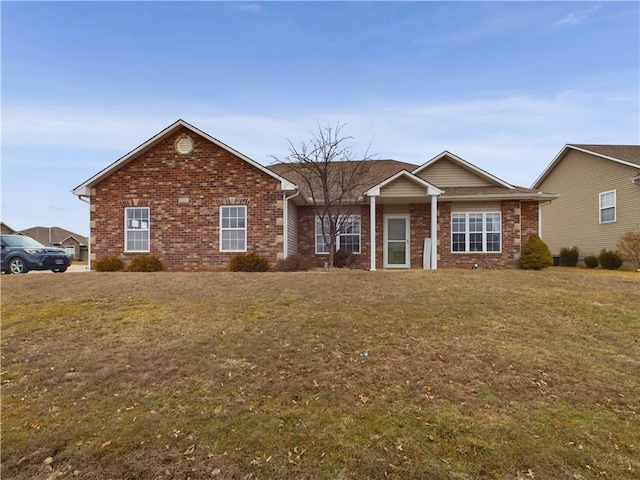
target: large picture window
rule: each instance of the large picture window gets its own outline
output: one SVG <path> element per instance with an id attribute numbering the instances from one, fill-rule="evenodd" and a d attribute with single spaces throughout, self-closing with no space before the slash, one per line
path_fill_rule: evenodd
<path id="1" fill-rule="evenodd" d="M 599 194 L 599 223 L 607 223 L 616 221 L 616 190 L 605 192 Z"/>
<path id="2" fill-rule="evenodd" d="M 150 252 L 150 211 L 149 207 L 127 207 L 125 210 L 125 252 Z"/>
<path id="3" fill-rule="evenodd" d="M 359 254 L 361 242 L 361 217 L 358 215 L 352 215 L 350 216 L 340 217 L 339 223 L 342 223 L 342 232 L 338 235 L 335 243 L 336 249 L 343 250 L 353 253 Z M 325 242 L 322 225 L 322 219 L 318 216 L 316 219 L 316 231 L 315 235 L 316 241 L 316 253 L 329 253 L 329 245 Z M 329 218 L 324 218 L 324 231 L 329 232 Z"/>
<path id="4" fill-rule="evenodd" d="M 490 212 L 486 213 L 452 213 L 451 232 L 452 232 L 451 247 L 452 252 L 460 252 L 464 253 L 473 252 L 482 252 L 484 253 L 501 251 L 501 214 L 497 212 Z"/>
<path id="5" fill-rule="evenodd" d="M 220 206 L 220 251 L 227 252 L 246 252 L 246 247 L 247 230 L 246 227 L 246 206 Z"/>

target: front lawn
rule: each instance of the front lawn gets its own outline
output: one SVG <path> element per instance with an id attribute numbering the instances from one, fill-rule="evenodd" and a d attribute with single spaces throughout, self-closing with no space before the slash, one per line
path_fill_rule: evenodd
<path id="1" fill-rule="evenodd" d="M 601 273 L 577 269 L 549 269 L 541 272 L 488 270 L 383 272 L 341 271 L 297 273 L 83 273 L 2 276 L 2 479 L 497 479 L 631 479 L 640 478 L 640 274 L 632 272 Z"/>

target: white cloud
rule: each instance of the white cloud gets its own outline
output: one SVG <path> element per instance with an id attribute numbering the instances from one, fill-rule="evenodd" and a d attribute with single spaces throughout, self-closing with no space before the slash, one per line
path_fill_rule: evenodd
<path id="1" fill-rule="evenodd" d="M 575 11 L 568 14 L 554 23 L 557 26 L 572 26 L 577 25 L 583 22 L 597 12 L 601 7 L 600 5 L 592 5 L 590 7 Z"/>

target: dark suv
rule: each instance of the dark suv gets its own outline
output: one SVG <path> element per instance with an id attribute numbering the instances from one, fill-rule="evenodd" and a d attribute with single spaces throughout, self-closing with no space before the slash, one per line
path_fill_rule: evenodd
<path id="1" fill-rule="evenodd" d="M 45 246 L 30 237 L 19 235 L 1 235 L 1 271 L 7 273 L 26 273 L 30 270 L 50 270 L 54 272 L 65 272 L 70 264 L 70 258 L 63 249 Z"/>

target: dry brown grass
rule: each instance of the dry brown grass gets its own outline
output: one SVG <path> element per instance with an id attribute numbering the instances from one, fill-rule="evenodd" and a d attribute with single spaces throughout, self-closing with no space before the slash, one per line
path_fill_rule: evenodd
<path id="1" fill-rule="evenodd" d="M 367 272 L 357 271 L 245 274 L 219 273 L 98 273 L 54 275 L 2 276 L 2 479 L 201 479 L 304 479 L 478 479 L 631 479 L 640 476 L 640 351 L 639 274 L 554 268 L 543 272 L 507 271 Z"/>

